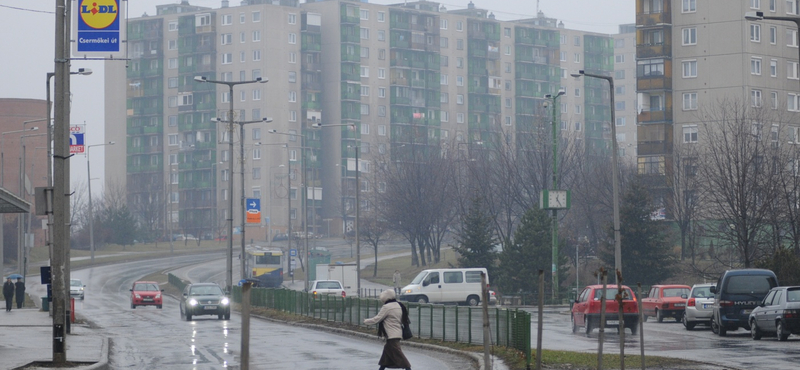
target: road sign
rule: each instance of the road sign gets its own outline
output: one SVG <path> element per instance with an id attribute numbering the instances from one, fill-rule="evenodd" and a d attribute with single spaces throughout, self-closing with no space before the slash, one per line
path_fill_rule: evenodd
<path id="1" fill-rule="evenodd" d="M 260 224 L 261 222 L 260 199 L 254 198 L 247 198 L 246 201 L 246 223 L 253 223 Z"/>
<path id="2" fill-rule="evenodd" d="M 288 254 L 292 257 L 298 256 L 297 255 L 297 250 L 296 248 L 292 248 L 291 250 L 290 248 L 290 254 Z"/>
<path id="3" fill-rule="evenodd" d="M 85 124 L 80 124 L 78 125 L 70 125 L 70 154 L 83 154 L 85 151 L 85 142 L 84 138 L 85 134 Z"/>
<path id="4" fill-rule="evenodd" d="M 74 16 L 73 39 L 72 55 L 76 57 L 125 57 L 125 52 L 123 40 L 126 36 L 126 18 L 124 13 L 126 6 L 120 6 L 120 0 L 75 0 Z"/>

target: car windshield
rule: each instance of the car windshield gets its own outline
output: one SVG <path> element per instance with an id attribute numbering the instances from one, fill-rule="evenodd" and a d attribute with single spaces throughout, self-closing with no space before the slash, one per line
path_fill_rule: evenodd
<path id="1" fill-rule="evenodd" d="M 786 300 L 789 302 L 800 302 L 800 288 L 794 288 L 792 289 L 788 289 L 787 292 Z"/>
<path id="2" fill-rule="evenodd" d="M 773 287 L 777 285 L 771 276 L 763 275 L 745 275 L 741 276 L 731 276 L 727 288 L 727 293 L 732 294 L 765 294 Z"/>
<path id="3" fill-rule="evenodd" d="M 222 295 L 222 289 L 217 286 L 195 286 L 190 288 L 190 295 L 194 296 L 203 295 Z"/>
<path id="4" fill-rule="evenodd" d="M 687 295 L 687 297 L 689 293 L 689 289 L 683 288 L 665 288 L 663 291 L 663 297 L 680 297 L 683 295 Z"/>
<path id="5" fill-rule="evenodd" d="M 618 291 L 617 287 L 609 286 L 606 290 L 606 300 L 614 300 L 615 296 Z M 623 288 L 626 295 L 623 299 L 630 299 L 633 295 L 631 290 L 627 288 Z M 594 299 L 599 300 L 602 294 L 602 289 L 595 290 Z"/>
<path id="6" fill-rule="evenodd" d="M 74 287 L 78 287 L 82 286 L 82 284 L 80 280 L 71 280 L 70 282 L 70 286 Z"/>
<path id="7" fill-rule="evenodd" d="M 412 280 L 410 284 L 414 284 L 416 285 L 421 284 L 421 283 L 427 274 L 428 273 L 424 271 L 422 272 L 421 272 Z"/>
<path id="8" fill-rule="evenodd" d="M 157 285 L 153 283 L 139 283 L 135 285 L 133 289 L 135 291 L 159 291 L 159 289 Z"/>
<path id="9" fill-rule="evenodd" d="M 710 290 L 711 286 L 706 286 L 702 287 L 696 287 L 692 290 L 691 295 L 692 298 L 710 298 L 714 296 L 714 295 Z"/>
<path id="10" fill-rule="evenodd" d="M 325 281 L 323 282 L 318 282 L 317 285 L 316 289 L 341 289 L 341 284 L 337 281 Z"/>

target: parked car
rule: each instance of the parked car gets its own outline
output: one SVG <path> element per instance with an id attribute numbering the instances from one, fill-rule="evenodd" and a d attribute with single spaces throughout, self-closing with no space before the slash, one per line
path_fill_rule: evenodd
<path id="1" fill-rule="evenodd" d="M 696 284 L 692 287 L 686 304 L 686 308 L 682 320 L 682 322 L 686 330 L 691 330 L 697 325 L 711 325 L 711 319 L 713 312 L 714 296 L 710 289 L 715 285 L 711 283 Z"/>
<path id="2" fill-rule="evenodd" d="M 478 306 L 482 292 L 481 279 L 481 274 L 486 274 L 486 285 L 490 284 L 486 268 L 455 268 L 453 269 L 431 269 L 422 271 L 406 286 L 402 288 L 398 300 L 411 301 L 422 303 L 450 303 L 465 304 L 471 306 Z"/>
<path id="3" fill-rule="evenodd" d="M 79 298 L 84 301 L 85 295 L 85 289 L 86 285 L 82 284 L 81 280 L 77 279 L 71 279 L 70 282 L 70 297 L 74 297 Z"/>
<path id="4" fill-rule="evenodd" d="M 653 285 L 651 288 L 647 297 L 642 299 L 643 321 L 647 321 L 648 316 L 654 316 L 660 324 L 666 316 L 674 318 L 676 322 L 681 320 L 685 310 L 686 302 L 691 288 L 686 285 Z"/>
<path id="5" fill-rule="evenodd" d="M 488 304 L 491 305 L 497 305 L 498 301 L 497 296 L 495 291 L 491 290 L 489 290 L 488 293 L 489 299 Z"/>
<path id="6" fill-rule="evenodd" d="M 728 330 L 736 330 L 741 327 L 750 330 L 749 318 L 751 311 L 759 305 L 770 290 L 779 285 L 777 277 L 771 270 L 761 269 L 726 270 L 720 277 L 716 285 L 710 291 L 715 294 L 711 327 L 713 332 L 721 336 L 726 336 Z"/>
<path id="7" fill-rule="evenodd" d="M 800 286 L 773 287 L 761 303 L 750 313 L 749 319 L 751 335 L 754 340 L 759 340 L 764 333 L 775 334 L 780 341 L 786 341 L 790 334 L 800 335 Z"/>
<path id="8" fill-rule="evenodd" d="M 285 233 L 278 233 L 280 234 L 276 234 L 273 238 L 272 241 L 281 241 L 288 240 L 288 235 Z"/>
<path id="9" fill-rule="evenodd" d="M 135 281 L 130 289 L 131 295 L 131 309 L 134 309 L 138 306 L 148 306 L 146 305 L 154 306 L 158 309 L 162 309 L 162 295 L 163 289 L 160 289 L 158 283 L 154 281 Z"/>
<path id="10" fill-rule="evenodd" d="M 601 297 L 603 296 L 603 285 L 590 285 L 585 287 L 579 295 L 574 304 L 571 311 L 572 330 L 574 334 L 579 331 L 579 327 L 583 327 L 586 334 L 590 334 L 594 328 L 600 326 Z M 638 307 L 637 302 L 632 290 L 627 286 L 623 285 L 623 305 L 622 309 L 624 322 L 619 323 L 619 306 L 618 302 L 614 300 L 618 290 L 617 285 L 608 285 L 605 292 L 606 304 L 605 327 L 617 327 L 618 331 L 628 327 L 632 334 L 636 334 L 638 329 Z"/>
<path id="11" fill-rule="evenodd" d="M 221 287 L 214 283 L 196 283 L 187 285 L 184 289 L 180 303 L 180 309 L 181 317 L 185 318 L 187 321 L 191 321 L 193 316 L 206 315 L 217 315 L 220 320 L 224 319 L 226 320 L 230 319 L 230 300 L 224 293 Z"/>

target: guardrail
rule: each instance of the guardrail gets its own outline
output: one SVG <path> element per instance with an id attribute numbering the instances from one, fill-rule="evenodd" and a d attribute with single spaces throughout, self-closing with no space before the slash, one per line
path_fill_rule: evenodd
<path id="1" fill-rule="evenodd" d="M 328 296 L 316 296 L 311 293 L 285 289 L 253 288 L 251 292 L 251 306 L 270 308 L 298 315 L 334 322 L 341 322 L 364 327 L 363 320 L 376 315 L 383 304 L 378 300 L 352 297 Z M 451 305 L 425 304 L 404 302 L 408 308 L 411 324 L 415 337 L 471 344 L 483 344 L 482 308 Z M 489 316 L 492 344 L 513 348 L 529 354 L 531 346 L 531 314 L 517 309 L 489 308 Z M 232 294 L 234 302 L 241 303 L 241 287 L 234 286 Z"/>

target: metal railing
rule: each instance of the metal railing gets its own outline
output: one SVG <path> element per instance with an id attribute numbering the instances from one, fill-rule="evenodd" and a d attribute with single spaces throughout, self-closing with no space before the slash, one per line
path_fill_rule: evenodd
<path id="1" fill-rule="evenodd" d="M 364 327 L 363 320 L 376 315 L 383 304 L 378 299 L 332 296 L 316 296 L 312 293 L 283 289 L 261 288 L 252 288 L 251 293 L 251 306 L 276 309 L 289 313 L 334 322 L 341 322 Z M 408 308 L 411 324 L 415 337 L 471 344 L 483 344 L 482 308 L 452 305 L 405 303 Z M 505 346 L 529 353 L 531 346 L 531 314 L 517 309 L 489 308 L 491 339 L 494 345 Z M 241 287 L 233 286 L 232 298 L 234 302 L 241 303 Z"/>

